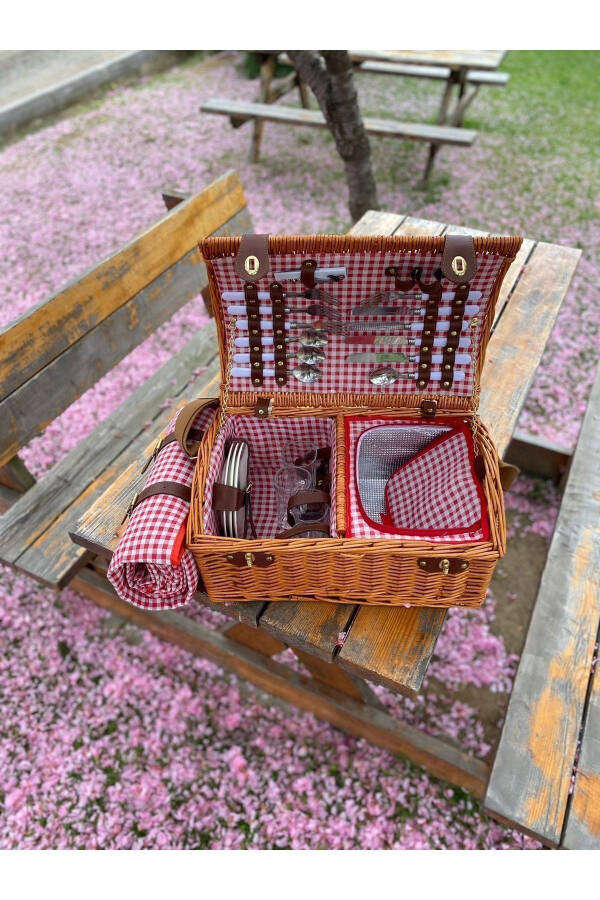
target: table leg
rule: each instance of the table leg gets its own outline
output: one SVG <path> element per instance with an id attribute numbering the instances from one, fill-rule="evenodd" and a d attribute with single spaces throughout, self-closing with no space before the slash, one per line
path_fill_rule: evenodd
<path id="1" fill-rule="evenodd" d="M 271 91 L 271 85 L 274 77 L 276 65 L 276 57 L 270 53 L 262 63 L 260 69 L 260 80 L 261 84 L 260 97 L 260 102 L 264 103 L 268 103 L 272 102 Z M 256 119 L 253 124 L 253 131 L 250 155 L 250 162 L 255 163 L 259 161 L 260 149 L 264 124 L 264 120 Z"/>

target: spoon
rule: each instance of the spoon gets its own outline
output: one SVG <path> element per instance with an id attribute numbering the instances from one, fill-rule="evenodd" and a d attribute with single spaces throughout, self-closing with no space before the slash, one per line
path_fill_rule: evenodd
<path id="1" fill-rule="evenodd" d="M 301 363 L 291 370 L 295 378 L 300 381 L 306 383 L 312 383 L 322 378 L 322 372 L 315 366 L 305 363 Z M 251 369 L 234 366 L 231 371 L 231 377 L 247 378 L 251 378 Z M 275 377 L 275 370 L 265 368 L 262 373 L 263 377 Z"/>
<path id="2" fill-rule="evenodd" d="M 288 339 L 288 343 L 297 342 L 307 348 L 318 348 L 327 346 L 329 340 L 322 333 L 309 330 L 296 337 L 292 337 Z M 234 341 L 235 347 L 242 348 L 246 348 L 250 346 L 250 340 L 248 336 L 237 336 Z M 274 345 L 274 341 L 273 336 L 262 336 L 261 343 L 263 347 Z"/>

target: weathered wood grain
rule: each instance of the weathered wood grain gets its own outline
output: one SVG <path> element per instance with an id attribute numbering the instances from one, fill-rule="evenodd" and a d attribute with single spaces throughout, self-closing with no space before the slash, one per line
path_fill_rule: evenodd
<path id="1" fill-rule="evenodd" d="M 508 708 L 485 799 L 486 809 L 554 846 L 559 845 L 565 819 L 570 783 L 600 620 L 600 467 L 597 462 L 600 443 L 600 380 L 598 376 L 591 396 L 565 491 Z M 585 822 L 588 801 L 578 795 L 580 821 Z M 592 730 L 590 749 L 593 767 L 598 765 Z M 590 809 L 590 826 L 598 826 L 597 812 Z M 577 819 L 573 820 L 571 835 L 574 841 Z"/>
<path id="2" fill-rule="evenodd" d="M 578 762 L 574 787 L 562 842 L 562 846 L 567 849 L 600 849 L 600 666 L 596 663 L 591 692 L 585 717 L 581 751 Z"/>
<path id="3" fill-rule="evenodd" d="M 498 69 L 507 51 L 497 50 L 397 50 L 349 50 L 351 58 L 354 62 L 361 62 L 369 60 L 378 60 L 383 62 L 402 63 L 430 66 L 445 66 L 454 70 L 464 68 L 473 68 L 485 70 L 493 70 Z"/>
<path id="4" fill-rule="evenodd" d="M 331 662 L 334 657 L 340 633 L 345 632 L 355 608 L 351 605 L 340 605 L 321 602 L 308 603 L 294 602 L 278 602 L 269 604 L 260 621 L 261 628 L 294 648 L 305 651 L 326 662 Z"/>
<path id="5" fill-rule="evenodd" d="M 104 319 L 0 403 L 0 418 L 5 426 L 0 434 L 0 464 L 41 431 L 83 393 L 93 385 L 189 300 L 207 288 L 207 279 L 205 266 L 196 247 L 127 302 Z M 251 223 L 248 212 L 245 208 L 217 230 L 216 234 L 241 234 L 250 229 Z"/>
<path id="6" fill-rule="evenodd" d="M 449 80 L 452 71 L 449 67 L 441 66 L 431 66 L 372 60 L 363 62 L 359 65 L 360 71 L 370 74 L 381 74 L 437 80 Z M 505 87 L 510 78 L 509 73 L 472 69 L 467 73 L 465 81 L 469 85 Z"/>
<path id="7" fill-rule="evenodd" d="M 480 403 L 480 416 L 490 430 L 501 457 L 507 447 L 515 427 L 517 419 L 561 305 L 581 255 L 579 250 L 540 242 L 535 247 L 502 315 L 494 329 L 487 351 L 482 377 L 482 387 Z"/>
<path id="8" fill-rule="evenodd" d="M 403 693 L 415 694 L 420 688 L 445 619 L 446 609 L 374 607 L 361 609 L 352 625 L 347 639 L 336 658 L 339 665 L 345 670 Z"/>
<path id="9" fill-rule="evenodd" d="M 425 766 L 435 776 L 473 792 L 477 797 L 482 795 L 488 772 L 486 764 L 438 738 L 429 736 L 412 727 L 397 721 L 387 713 L 351 698 L 331 688 L 323 689 L 315 679 L 301 676 L 288 667 L 250 649 L 230 641 L 217 631 L 212 631 L 176 612 L 150 613 L 123 602 L 108 590 L 106 585 L 91 573 L 82 571 L 73 582 L 74 589 L 103 607 L 112 610 L 127 620 L 146 628 L 156 635 L 197 655 L 209 659 L 273 695 L 279 697 L 359 738 L 363 738 L 394 753 L 402 754 L 419 765 Z"/>
<path id="10" fill-rule="evenodd" d="M 205 102 L 201 107 L 201 111 L 206 113 L 231 116 L 239 120 L 254 120 L 299 125 L 316 128 L 328 128 L 325 119 L 320 110 L 289 107 L 229 99 L 214 98 Z M 472 130 L 443 125 L 432 125 L 424 123 L 400 122 L 390 119 L 379 119 L 365 116 L 363 120 L 366 132 L 373 136 L 398 138 L 407 140 L 422 141 L 435 144 L 448 144 L 458 146 L 469 146 L 475 141 L 477 133 Z"/>
<path id="11" fill-rule="evenodd" d="M 82 513 L 117 475 L 125 453 L 138 454 L 144 445 L 156 439 L 152 429 L 144 429 L 149 421 L 158 420 L 154 430 L 159 431 L 171 414 L 177 396 L 187 387 L 191 396 L 214 379 L 216 364 L 216 348 L 214 328 L 210 327 L 196 335 L 183 350 L 159 370 L 136 391 L 110 416 L 68 454 L 40 481 L 31 488 L 0 520 L 0 559 L 8 564 L 17 566 L 48 583 L 60 584 L 68 574 L 75 558 L 83 553 L 68 540 L 68 523 L 74 524 Z M 190 374 L 196 368 L 213 364 L 213 368 L 197 377 L 195 384 L 190 385 Z M 160 411 L 166 402 L 170 408 Z M 135 442 L 139 437 L 142 443 L 139 447 Z"/>
<path id="12" fill-rule="evenodd" d="M 0 397 L 7 396 L 116 310 L 194 248 L 200 238 L 213 233 L 247 205 L 237 174 L 230 172 L 187 201 L 177 206 L 156 224 L 95 267 L 0 331 Z"/>

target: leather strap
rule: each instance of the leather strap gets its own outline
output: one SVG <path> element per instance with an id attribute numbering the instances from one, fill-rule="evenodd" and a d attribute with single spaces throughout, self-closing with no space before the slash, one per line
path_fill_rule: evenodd
<path id="1" fill-rule="evenodd" d="M 246 234 L 241 237 L 240 243 L 234 266 L 237 275 L 246 282 L 252 283 L 268 276 L 269 271 L 268 234 Z"/>
<path id="2" fill-rule="evenodd" d="M 215 398 L 202 398 L 191 402 L 182 408 L 177 418 L 173 434 L 174 439 L 178 441 L 184 453 L 191 459 L 195 459 L 197 456 L 201 436 L 196 440 L 192 438 L 192 427 L 197 416 L 203 409 L 211 407 L 216 410 L 219 405 L 219 400 Z M 167 442 L 165 437 L 164 443 Z"/>
<path id="3" fill-rule="evenodd" d="M 459 345 L 464 317 L 465 304 L 469 294 L 469 284 L 465 283 L 457 286 L 452 303 L 449 328 L 443 354 L 441 388 L 448 391 L 452 386 L 454 375 L 455 352 Z"/>
<path id="4" fill-rule="evenodd" d="M 324 504 L 328 505 L 330 502 L 330 495 L 328 492 L 320 490 L 311 490 L 309 491 L 300 492 L 290 497 L 288 504 L 288 511 L 299 506 L 313 504 Z"/>
<path id="5" fill-rule="evenodd" d="M 401 280 L 399 275 L 400 271 L 399 267 L 391 265 L 385 268 L 385 274 L 395 278 L 395 284 L 394 286 L 396 291 L 409 291 L 413 289 L 415 285 L 419 280 L 423 268 L 417 267 L 412 270 L 410 278 L 407 280 Z"/>
<path id="6" fill-rule="evenodd" d="M 236 487 L 226 485 L 220 482 L 215 482 L 213 486 L 212 499 L 212 508 L 217 511 L 237 511 L 245 505 L 246 492 Z"/>
<path id="7" fill-rule="evenodd" d="M 172 481 L 160 481 L 152 484 L 146 487 L 138 494 L 134 496 L 123 518 L 122 522 L 124 522 L 142 502 L 152 496 L 159 495 L 167 495 L 174 496 L 184 501 L 189 504 L 191 499 L 191 487 Z"/>
<path id="8" fill-rule="evenodd" d="M 330 527 L 322 522 L 317 522 L 315 523 L 300 523 L 274 536 L 277 539 L 283 539 L 292 538 L 310 532 L 318 531 L 330 537 Z"/>
<path id="9" fill-rule="evenodd" d="M 269 286 L 272 307 L 273 327 L 275 380 L 278 385 L 285 385 L 287 378 L 287 364 L 285 318 L 285 308 L 283 288 L 279 282 L 274 282 Z"/>
<path id="10" fill-rule="evenodd" d="M 265 397 L 261 397 L 257 399 L 254 409 L 254 414 L 261 418 L 267 418 L 271 413 L 273 405 L 273 399 Z"/>
<path id="11" fill-rule="evenodd" d="M 300 277 L 301 281 L 307 288 L 312 289 L 316 284 L 315 274 L 317 266 L 316 260 L 312 259 L 309 259 L 302 262 L 300 270 Z"/>
<path id="12" fill-rule="evenodd" d="M 475 255 L 473 237 L 468 235 L 449 234 L 445 237 L 441 268 L 444 277 L 451 282 L 459 284 L 472 281 L 477 271 L 477 260 Z"/>
<path id="13" fill-rule="evenodd" d="M 437 278 L 429 284 L 422 284 L 419 276 L 418 283 L 423 293 L 427 296 L 417 373 L 417 383 L 419 388 L 423 389 L 429 384 L 431 376 L 431 362 L 438 317 L 439 304 L 442 296 L 442 288 L 441 281 Z"/>
<path id="14" fill-rule="evenodd" d="M 250 366 L 252 383 L 256 387 L 260 387 L 263 383 L 262 334 L 260 324 L 260 310 L 259 305 L 258 292 L 255 284 L 247 282 L 244 286 L 244 290 L 249 332 Z"/>

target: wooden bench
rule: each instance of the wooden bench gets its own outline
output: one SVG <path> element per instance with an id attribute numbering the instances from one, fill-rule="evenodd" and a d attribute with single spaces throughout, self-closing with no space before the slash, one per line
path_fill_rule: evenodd
<path id="1" fill-rule="evenodd" d="M 327 124 L 321 110 L 281 106 L 270 103 L 261 103 L 214 98 L 201 105 L 201 111 L 209 114 L 226 115 L 236 124 L 252 120 L 259 122 L 268 121 L 283 124 L 298 125 L 315 128 L 328 128 Z M 471 130 L 444 125 L 434 125 L 410 122 L 400 122 L 390 119 L 381 119 L 366 117 L 363 121 L 367 133 L 372 136 L 400 138 L 400 139 L 425 142 L 437 149 L 444 144 L 465 147 L 471 146 L 476 139 L 477 133 Z M 433 157 L 431 157 L 424 172 L 423 181 L 427 183 L 433 164 Z"/>
<path id="2" fill-rule="evenodd" d="M 27 476 L 15 453 L 88 387 L 205 284 L 205 270 L 194 245 L 201 234 L 242 232 L 252 227 L 238 178 L 232 172 L 183 204 L 175 191 L 167 197 L 171 213 L 131 243 L 0 333 L 0 408 L 12 425 L 0 446 L 4 503 L 11 506 L 0 520 L 0 558 L 49 586 L 69 585 L 98 604 L 172 642 L 212 660 L 250 682 L 346 730 L 427 767 L 435 775 L 483 797 L 491 767 L 442 737 L 433 737 L 396 720 L 383 709 L 365 681 L 372 681 L 406 693 L 418 692 L 445 618 L 445 610 L 335 606 L 324 603 L 262 603 L 214 605 L 202 594 L 197 600 L 229 617 L 221 628 L 208 628 L 181 612 L 148 613 L 118 599 L 104 577 L 124 510 L 143 479 L 140 469 L 176 405 L 196 396 L 216 394 L 219 380 L 214 324 L 210 323 L 41 480 L 20 496 Z M 526 240 L 503 285 L 486 363 L 480 409 L 502 453 L 506 451 L 528 389 L 579 258 L 580 251 Z M 352 232 L 383 234 L 441 233 L 463 229 L 395 214 L 370 212 L 357 223 Z M 289 646 L 304 666 L 303 674 L 272 657 Z M 40 391 L 46 404 L 34 402 Z M 580 755 L 583 766 L 592 752 Z"/>
<path id="3" fill-rule="evenodd" d="M 600 849 L 600 673 L 597 663 L 600 626 L 600 369 L 589 402 L 565 489 L 558 518 L 485 796 L 485 807 L 490 814 L 534 836 L 550 846 L 577 849 Z"/>

